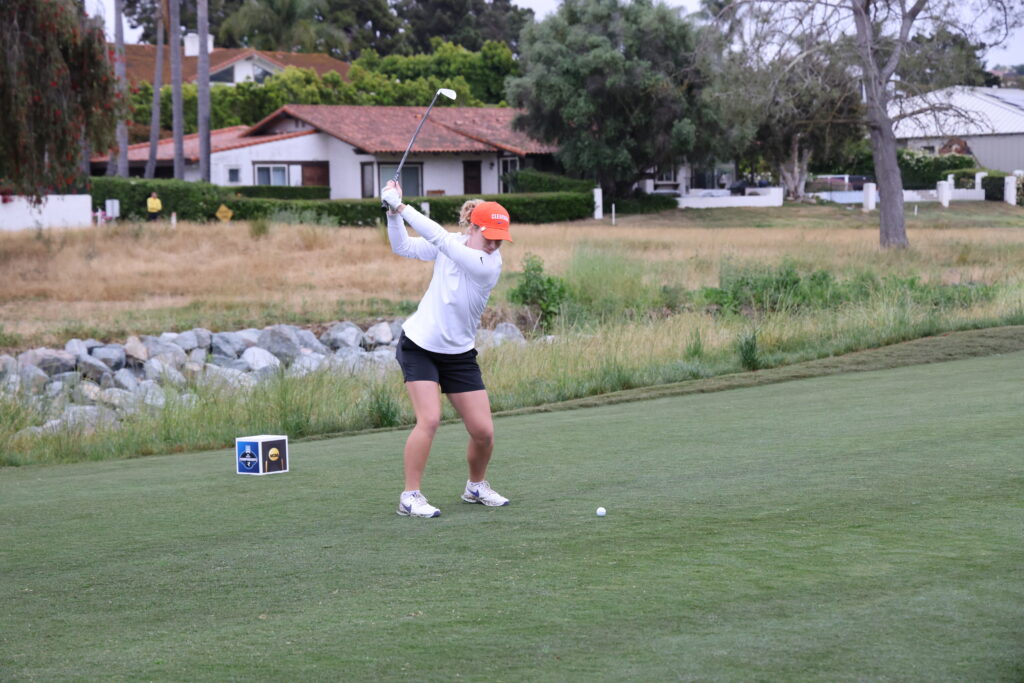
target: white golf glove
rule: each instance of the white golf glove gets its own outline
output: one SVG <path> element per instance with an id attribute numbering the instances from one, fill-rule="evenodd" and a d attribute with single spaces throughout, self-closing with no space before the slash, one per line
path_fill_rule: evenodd
<path id="1" fill-rule="evenodd" d="M 392 211 L 395 211 L 402 202 L 401 193 L 393 185 L 383 190 L 381 195 L 382 201 L 390 207 Z"/>

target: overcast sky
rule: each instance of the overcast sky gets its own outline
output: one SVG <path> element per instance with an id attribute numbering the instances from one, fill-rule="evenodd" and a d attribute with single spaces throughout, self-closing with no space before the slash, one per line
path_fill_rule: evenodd
<path id="1" fill-rule="evenodd" d="M 1013 65 L 1024 64 L 1024 30 L 1019 30 L 1007 43 L 1004 47 L 991 49 L 985 56 L 986 66 L 990 68 L 996 65 Z M 541 19 L 555 10 L 560 5 L 560 0 L 512 0 L 516 6 L 533 9 L 537 18 Z M 96 14 L 101 14 L 107 17 L 107 26 L 111 26 L 114 0 L 86 0 L 88 9 Z M 696 10 L 699 6 L 699 0 L 665 0 L 666 5 L 683 8 L 687 13 Z M 140 31 L 130 29 L 126 24 L 125 35 L 127 43 L 137 42 Z M 108 34 L 112 37 L 113 31 L 108 28 Z"/>

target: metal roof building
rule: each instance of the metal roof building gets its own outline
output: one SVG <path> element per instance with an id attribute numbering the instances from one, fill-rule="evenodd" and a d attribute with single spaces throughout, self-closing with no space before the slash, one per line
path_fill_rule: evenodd
<path id="1" fill-rule="evenodd" d="M 903 101 L 891 114 L 901 118 L 894 124 L 894 131 L 898 140 L 906 146 L 936 153 L 958 152 L 972 154 L 982 167 L 1010 172 L 1024 169 L 1024 90 L 977 87 L 955 86 Z"/>

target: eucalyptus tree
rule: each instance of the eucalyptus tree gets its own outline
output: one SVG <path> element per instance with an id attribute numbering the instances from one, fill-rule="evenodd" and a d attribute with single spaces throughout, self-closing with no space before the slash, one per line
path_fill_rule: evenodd
<path id="1" fill-rule="evenodd" d="M 906 59 L 914 50 L 914 37 L 944 33 L 961 37 L 970 44 L 998 44 L 1006 40 L 1010 33 L 1024 21 L 1024 0 L 734 0 L 720 7 L 719 13 L 747 17 L 748 44 L 761 51 L 797 61 L 804 58 L 800 45 L 829 46 L 831 58 L 849 69 L 850 77 L 862 91 L 864 123 L 867 127 L 880 199 L 880 245 L 884 248 L 908 246 L 904 218 L 902 177 L 897 161 L 894 124 L 901 119 L 950 110 L 952 105 L 930 97 L 928 93 L 942 86 L 945 79 L 935 79 L 935 73 L 948 73 L 950 54 L 935 50 L 932 59 L 944 68 L 930 71 L 928 78 L 922 78 L 918 60 Z"/>

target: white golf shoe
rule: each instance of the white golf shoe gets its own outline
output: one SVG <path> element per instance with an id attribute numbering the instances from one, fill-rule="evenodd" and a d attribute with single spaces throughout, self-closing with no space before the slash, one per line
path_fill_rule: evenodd
<path id="1" fill-rule="evenodd" d="M 487 506 L 505 506 L 509 504 L 509 500 L 496 492 L 491 488 L 488 482 L 485 480 L 481 482 L 467 482 L 465 490 L 461 497 L 463 501 L 470 503 L 478 503 Z"/>
<path id="2" fill-rule="evenodd" d="M 441 510 L 431 505 L 430 505 L 426 497 L 418 491 L 413 493 L 402 493 L 397 511 L 397 515 L 425 518 L 431 518 L 441 516 Z"/>

